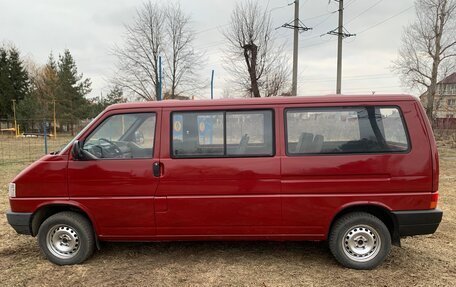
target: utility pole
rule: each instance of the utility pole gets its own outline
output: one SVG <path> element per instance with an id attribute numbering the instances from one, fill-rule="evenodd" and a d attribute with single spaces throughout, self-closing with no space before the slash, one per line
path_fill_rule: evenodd
<path id="1" fill-rule="evenodd" d="M 54 98 L 53 103 L 53 125 L 54 135 L 54 139 L 58 138 L 57 137 L 56 126 L 56 101 Z"/>
<path id="2" fill-rule="evenodd" d="M 14 122 L 15 134 L 17 137 L 18 133 L 17 127 L 16 114 L 16 100 L 14 99 L 12 100 L 13 104 L 13 112 Z"/>
<path id="3" fill-rule="evenodd" d="M 158 101 L 161 101 L 162 99 L 162 59 L 160 55 L 159 57 L 159 81 L 158 94 L 158 98 L 157 96 Z"/>
<path id="4" fill-rule="evenodd" d="M 338 42 L 337 63 L 337 77 L 336 90 L 336 94 L 341 94 L 341 83 L 342 63 L 342 44 L 343 36 L 342 38 L 343 26 L 343 0 L 339 0 L 339 10 L 338 31 Z"/>
<path id="5" fill-rule="evenodd" d="M 213 91 L 214 87 L 214 70 L 212 70 L 211 77 L 211 100 L 213 99 L 213 95 L 214 95 Z"/>
<path id="6" fill-rule="evenodd" d="M 294 5 L 294 30 L 293 51 L 293 64 L 292 85 L 292 96 L 296 96 L 297 94 L 297 79 L 298 59 L 298 46 L 299 36 L 298 32 L 299 32 L 298 28 L 299 22 L 299 0 L 295 0 Z"/>
<path id="7" fill-rule="evenodd" d="M 337 35 L 338 37 L 338 41 L 337 62 L 337 77 L 336 90 L 336 94 L 341 94 L 341 89 L 342 67 L 342 43 L 343 39 L 347 37 L 356 36 L 356 34 L 351 34 L 347 32 L 343 26 L 343 0 L 336 0 L 334 1 L 339 2 L 339 11 L 338 9 L 339 15 L 337 33 L 335 29 L 326 33 L 332 35 Z"/>
<path id="8" fill-rule="evenodd" d="M 294 0 L 294 19 L 292 22 L 283 24 L 281 27 L 294 29 L 293 52 L 293 61 L 292 84 L 292 96 L 297 96 L 297 79 L 298 71 L 297 73 L 298 67 L 298 48 L 299 36 L 299 32 L 307 31 L 313 29 L 304 25 L 299 19 L 299 0 Z M 280 27 L 276 28 L 276 29 L 280 28 Z"/>

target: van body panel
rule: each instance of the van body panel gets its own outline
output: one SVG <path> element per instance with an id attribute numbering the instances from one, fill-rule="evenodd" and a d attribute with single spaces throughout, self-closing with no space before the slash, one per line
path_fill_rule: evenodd
<path id="1" fill-rule="evenodd" d="M 422 124 L 424 125 L 429 143 L 431 157 L 432 159 L 432 170 L 433 174 L 432 189 L 433 192 L 437 192 L 439 185 L 439 156 L 436 141 L 435 143 L 433 131 L 430 123 L 427 119 L 426 111 L 420 101 L 415 101 L 416 110 L 420 113 L 421 119 Z"/>
<path id="2" fill-rule="evenodd" d="M 59 198 L 61 197 L 51 198 L 47 197 L 45 198 L 22 198 L 10 199 L 11 210 L 17 210 L 17 212 L 11 212 L 16 214 L 16 216 L 20 214 L 28 214 L 30 215 L 28 219 L 29 223 L 28 233 L 26 234 L 35 236 L 37 234 L 32 232 L 32 221 L 38 212 L 43 209 L 47 208 L 58 207 L 62 207 L 81 210 L 90 220 L 95 232 L 98 236 L 100 229 L 98 223 L 95 219 L 92 214 L 92 210 L 83 205 L 77 201 L 73 201 L 68 198 Z M 34 210 L 30 213 L 27 213 L 23 210 Z"/>
<path id="3" fill-rule="evenodd" d="M 46 155 L 33 163 L 16 176 L 14 181 L 18 187 L 17 187 L 22 197 L 28 198 L 39 197 L 68 197 L 67 180 L 67 163 L 68 165 L 67 157 L 63 155 Z"/>
<path id="4" fill-rule="evenodd" d="M 319 194 L 283 195 L 282 205 L 284 206 L 283 211 L 284 232 L 290 234 L 322 234 L 326 238 L 329 227 L 336 214 L 346 208 L 358 206 L 364 206 L 369 205 L 382 207 L 386 210 L 419 210 L 428 208 L 432 196 L 428 193 L 406 192 L 408 193 L 380 194 L 367 194 L 357 193 L 335 194 Z"/>

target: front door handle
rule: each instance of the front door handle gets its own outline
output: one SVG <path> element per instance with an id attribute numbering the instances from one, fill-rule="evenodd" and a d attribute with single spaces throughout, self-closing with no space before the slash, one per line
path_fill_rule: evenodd
<path id="1" fill-rule="evenodd" d="M 160 163 L 158 162 L 154 162 L 153 165 L 153 175 L 156 177 L 160 177 L 161 172 Z"/>

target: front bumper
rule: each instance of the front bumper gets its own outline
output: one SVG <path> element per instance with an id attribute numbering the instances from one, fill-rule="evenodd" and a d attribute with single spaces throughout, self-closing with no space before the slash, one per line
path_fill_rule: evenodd
<path id="1" fill-rule="evenodd" d="M 18 213 L 10 211 L 9 210 L 6 214 L 8 223 L 13 227 L 18 234 L 32 235 L 31 234 L 30 225 L 32 214 L 33 213 Z"/>
<path id="2" fill-rule="evenodd" d="M 392 213 L 396 220 L 399 236 L 406 236 L 419 235 L 430 234 L 434 233 L 437 229 L 442 219 L 443 213 L 440 209 L 433 209 L 431 210 L 423 210 L 401 211 L 396 211 Z"/>

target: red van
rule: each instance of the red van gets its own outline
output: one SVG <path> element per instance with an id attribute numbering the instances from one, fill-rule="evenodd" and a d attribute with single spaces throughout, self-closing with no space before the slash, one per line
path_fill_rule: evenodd
<path id="1" fill-rule="evenodd" d="M 274 98 L 200 101 L 167 101 L 119 104 L 108 107 L 82 131 L 62 150 L 43 157 L 21 172 L 9 186 L 10 210 L 7 214 L 8 223 L 19 233 L 37 236 L 40 247 L 49 260 L 60 265 L 80 263 L 89 258 L 100 241 L 226 240 L 328 240 L 331 252 L 342 265 L 357 269 L 371 269 L 380 264 L 388 254 L 392 244 L 400 245 L 400 237 L 435 233 L 443 213 L 437 208 L 439 167 L 437 150 L 432 130 L 421 104 L 414 97 L 406 95 L 278 97 Z"/>

